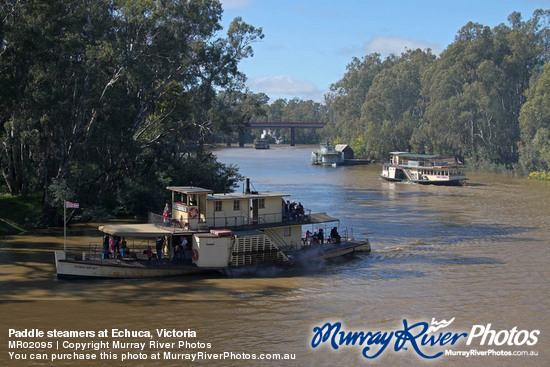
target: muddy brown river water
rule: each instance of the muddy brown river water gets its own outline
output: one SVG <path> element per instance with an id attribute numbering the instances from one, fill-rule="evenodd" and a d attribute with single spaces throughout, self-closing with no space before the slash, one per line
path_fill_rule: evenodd
<path id="1" fill-rule="evenodd" d="M 310 147 L 276 147 L 263 151 L 233 148 L 216 151 L 221 162 L 237 164 L 243 174 L 251 178 L 255 189 L 287 192 L 307 208 L 341 218 L 340 228 L 352 228 L 355 238 L 369 238 L 374 251 L 312 268 L 280 272 L 260 272 L 243 276 L 221 275 L 139 280 L 98 280 L 62 281 L 56 279 L 53 251 L 63 248 L 62 229 L 0 239 L 0 365 L 90 365 L 107 364 L 135 366 L 251 365 L 258 366 L 442 365 L 457 366 L 542 366 L 550 364 L 550 183 L 492 174 L 470 173 L 467 187 L 444 187 L 389 183 L 378 178 L 380 165 L 327 168 L 309 165 Z M 70 226 L 67 244 L 69 251 L 79 252 L 101 237 L 95 225 Z M 359 339 L 347 346 L 338 336 L 316 334 L 326 324 L 340 325 L 343 332 L 363 332 L 367 336 L 360 346 Z M 432 332 L 434 336 L 449 334 L 458 338 L 455 343 L 445 338 L 422 344 L 422 327 L 454 318 L 450 325 Z M 93 332 L 85 336 L 58 335 L 58 331 Z M 40 337 L 27 336 L 33 330 L 46 333 Z M 442 354 L 431 361 L 421 356 Z M 169 333 L 157 336 L 157 329 L 166 329 Z"/>

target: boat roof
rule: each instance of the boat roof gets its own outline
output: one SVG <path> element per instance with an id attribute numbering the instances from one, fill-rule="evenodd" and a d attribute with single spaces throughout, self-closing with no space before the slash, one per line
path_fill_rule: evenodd
<path id="1" fill-rule="evenodd" d="M 254 191 L 249 193 L 238 193 L 216 194 L 208 195 L 207 200 L 221 201 L 222 200 L 230 200 L 251 199 L 263 198 L 278 197 L 286 197 L 291 195 L 280 192 L 270 192 L 272 191 L 258 192 Z"/>
<path id="2" fill-rule="evenodd" d="M 143 223 L 141 224 L 110 224 L 99 226 L 99 230 L 107 234 L 128 237 L 134 236 L 139 237 L 151 237 L 166 236 L 174 234 L 169 228 L 164 228 L 156 226 L 151 223 Z"/>
<path id="3" fill-rule="evenodd" d="M 421 158 L 428 159 L 440 158 L 442 156 L 438 155 L 416 154 L 407 152 L 406 152 L 390 152 L 391 155 L 396 155 L 402 157 L 414 158 L 421 159 Z"/>
<path id="4" fill-rule="evenodd" d="M 213 193 L 213 191 L 211 190 L 193 186 L 170 186 L 166 189 L 173 191 L 188 194 Z"/>
<path id="5" fill-rule="evenodd" d="M 320 212 L 322 213 L 312 213 L 308 216 L 308 220 L 307 224 L 313 224 L 330 222 L 334 222 L 339 221 L 339 219 L 334 217 L 329 216 L 329 215 L 324 212 Z"/>

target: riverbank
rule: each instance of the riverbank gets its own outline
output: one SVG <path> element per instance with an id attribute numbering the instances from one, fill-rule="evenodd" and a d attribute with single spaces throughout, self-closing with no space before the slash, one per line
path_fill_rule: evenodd
<path id="1" fill-rule="evenodd" d="M 27 230 L 35 228 L 40 221 L 36 219 L 41 217 L 42 210 L 42 198 L 40 194 L 35 194 L 23 196 L 15 196 L 4 194 L 0 196 L 0 236 L 10 235 L 23 233 Z"/>

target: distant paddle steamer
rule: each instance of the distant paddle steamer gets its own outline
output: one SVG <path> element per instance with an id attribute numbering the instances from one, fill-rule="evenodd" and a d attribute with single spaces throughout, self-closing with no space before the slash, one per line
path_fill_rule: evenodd
<path id="1" fill-rule="evenodd" d="M 345 160 L 343 152 L 336 149 L 334 145 L 328 142 L 326 143 L 321 143 L 318 149 L 311 153 L 311 161 L 313 165 L 334 166 L 340 165 L 344 164 Z"/>
<path id="2" fill-rule="evenodd" d="M 451 158 L 447 158 L 437 155 L 415 154 L 407 152 L 390 152 L 390 162 L 383 163 L 382 167 L 381 178 L 388 181 L 411 182 L 421 184 L 452 185 L 462 185 L 467 179 L 464 173 L 464 165 Z"/>

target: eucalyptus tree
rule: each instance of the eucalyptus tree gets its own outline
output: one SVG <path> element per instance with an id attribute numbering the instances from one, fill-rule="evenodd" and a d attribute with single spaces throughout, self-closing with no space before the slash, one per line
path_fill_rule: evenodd
<path id="1" fill-rule="evenodd" d="M 510 165 L 518 160 L 518 143 L 520 139 L 518 119 L 520 109 L 525 100 L 525 91 L 532 73 L 540 68 L 545 57 L 543 50 L 548 48 L 547 30 L 545 25 L 548 20 L 548 12 L 536 11 L 530 21 L 523 22 L 519 13 L 512 13 L 509 18 L 509 25 L 501 24 L 493 29 L 479 24 L 469 23 L 460 30 L 455 40 L 425 74 L 423 81 L 424 95 L 430 97 L 425 117 L 429 125 L 422 130 L 430 135 L 431 144 L 435 152 L 444 153 L 453 153 L 460 156 L 466 156 L 475 161 L 480 160 Z M 425 140 L 418 134 L 414 137 L 419 140 Z"/>
<path id="2" fill-rule="evenodd" d="M 225 139 L 231 141 L 231 135 L 237 133 L 239 141 L 243 141 L 243 139 L 248 132 L 251 120 L 254 119 L 261 119 L 265 114 L 265 107 L 269 101 L 269 97 L 263 93 L 254 93 L 250 91 L 228 90 L 219 93 L 210 111 L 210 118 L 215 124 L 215 128 L 218 133 L 224 136 Z"/>
<path id="3" fill-rule="evenodd" d="M 411 150 L 411 145 L 410 141 L 414 130 L 419 124 L 423 116 L 425 107 L 422 92 L 422 76 L 425 71 L 434 61 L 435 57 L 430 50 L 417 50 L 408 50 L 397 57 L 393 55 L 387 58 L 384 63 L 385 68 L 376 75 L 367 94 L 361 110 L 361 121 L 364 129 L 361 133 L 362 141 L 366 146 L 366 155 L 378 159 L 385 158 L 390 150 Z"/>
<path id="4" fill-rule="evenodd" d="M 520 164 L 522 169 L 528 172 L 541 170 L 546 171 L 550 170 L 550 64 L 547 63 L 544 67 L 542 74 L 536 75 L 532 79 L 532 83 L 528 91 L 527 96 L 528 100 L 522 107 L 519 119 L 521 131 L 520 160 Z"/>
<path id="5" fill-rule="evenodd" d="M 254 54 L 250 44 L 263 37 L 262 30 L 246 24 L 239 17 L 232 22 L 225 37 L 220 37 L 222 9 L 219 1 L 185 0 L 150 1 L 146 0 L 84 0 L 78 1 L 56 0 L 12 0 L 4 3 L 0 9 L 2 43 L 0 47 L 0 122 L 3 126 L 1 163 L 4 179 L 12 193 L 19 193 L 29 189 L 43 189 L 48 202 L 48 189 L 54 181 L 56 187 L 63 182 L 91 201 L 107 197 L 129 177 L 142 177 L 166 168 L 166 163 L 180 161 L 194 151 L 200 154 L 202 145 L 210 134 L 213 121 L 209 120 L 209 112 L 217 90 L 243 84 L 244 76 L 238 71 L 238 62 Z"/>
<path id="6" fill-rule="evenodd" d="M 330 109 L 332 109 L 337 126 L 338 135 L 345 141 L 356 138 L 361 116 L 361 108 L 374 79 L 383 68 L 382 62 L 380 58 L 380 54 L 375 53 L 359 58 L 353 58 L 351 62 L 347 65 L 347 70 L 342 79 L 331 85 Z"/>

